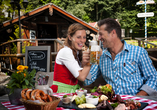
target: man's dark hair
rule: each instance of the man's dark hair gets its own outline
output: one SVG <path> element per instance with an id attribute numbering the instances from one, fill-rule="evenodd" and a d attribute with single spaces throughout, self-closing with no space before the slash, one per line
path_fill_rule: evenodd
<path id="1" fill-rule="evenodd" d="M 98 25 L 99 27 L 105 24 L 106 25 L 106 29 L 103 30 L 106 30 L 109 34 L 114 28 L 116 31 L 117 35 L 120 40 L 121 38 L 121 26 L 120 25 L 115 19 L 111 18 L 108 18 L 98 21 Z"/>

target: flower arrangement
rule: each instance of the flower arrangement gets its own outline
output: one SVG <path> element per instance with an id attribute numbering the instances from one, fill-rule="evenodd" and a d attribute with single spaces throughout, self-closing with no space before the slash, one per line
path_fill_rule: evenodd
<path id="1" fill-rule="evenodd" d="M 28 71 L 28 66 L 19 65 L 17 68 L 18 71 L 16 71 L 13 73 L 12 74 L 10 78 L 11 78 L 8 84 L 7 83 L 7 88 L 11 89 L 10 93 L 11 95 L 14 91 L 14 89 L 19 88 L 25 89 L 26 88 L 30 88 L 34 87 L 34 86 L 36 82 L 34 79 L 36 72 L 36 71 L 34 68 L 29 74 Z"/>

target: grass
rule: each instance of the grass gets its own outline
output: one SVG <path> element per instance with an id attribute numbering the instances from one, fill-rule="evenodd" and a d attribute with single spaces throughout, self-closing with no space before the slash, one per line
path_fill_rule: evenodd
<path id="1" fill-rule="evenodd" d="M 138 46 L 138 41 L 136 40 L 125 40 L 127 43 L 133 45 Z"/>
<path id="2" fill-rule="evenodd" d="M 125 40 L 127 43 L 133 45 L 138 46 L 138 41 L 136 40 Z M 151 41 L 147 41 L 156 45 L 157 45 L 157 40 L 151 40 L 153 41 L 149 40 Z M 148 43 L 147 48 L 150 48 L 151 45 L 149 44 Z M 155 48 L 153 45 L 152 48 Z M 156 48 L 157 48 L 157 47 L 156 46 Z"/>

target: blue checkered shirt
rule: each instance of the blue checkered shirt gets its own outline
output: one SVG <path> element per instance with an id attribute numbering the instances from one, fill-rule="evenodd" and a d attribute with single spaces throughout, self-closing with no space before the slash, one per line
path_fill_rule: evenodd
<path id="1" fill-rule="evenodd" d="M 122 51 L 116 55 L 116 56 L 113 62 L 110 52 L 106 49 L 103 50 L 103 54 L 101 55 L 99 65 L 92 65 L 91 70 L 90 68 L 91 79 L 86 79 L 84 83 L 84 85 L 89 85 L 93 82 L 94 82 L 96 78 L 97 78 L 102 74 L 103 77 L 108 84 L 112 85 L 113 88 L 116 94 L 120 94 L 135 95 L 141 90 L 147 91 L 146 92 L 150 95 L 157 95 L 157 72 L 155 68 L 153 67 L 152 62 L 149 57 L 147 52 L 144 48 L 137 46 L 130 45 L 128 44 L 124 41 L 124 47 Z"/>

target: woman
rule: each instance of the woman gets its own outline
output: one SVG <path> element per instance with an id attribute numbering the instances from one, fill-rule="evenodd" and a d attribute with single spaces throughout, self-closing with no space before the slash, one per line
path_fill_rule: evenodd
<path id="1" fill-rule="evenodd" d="M 73 23 L 68 29 L 67 37 L 66 39 L 64 48 L 61 49 L 58 53 L 56 57 L 55 65 L 54 70 L 54 78 L 53 83 L 54 85 L 58 85 L 58 93 L 64 92 L 69 93 L 74 93 L 76 89 L 79 89 L 78 80 L 83 81 L 84 81 L 88 74 L 90 69 L 90 66 L 86 65 L 83 66 L 83 68 L 81 67 L 82 55 L 82 49 L 85 44 L 86 40 L 86 31 L 85 27 L 78 23 Z"/>

